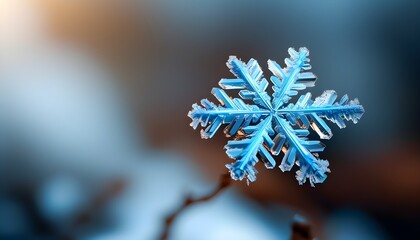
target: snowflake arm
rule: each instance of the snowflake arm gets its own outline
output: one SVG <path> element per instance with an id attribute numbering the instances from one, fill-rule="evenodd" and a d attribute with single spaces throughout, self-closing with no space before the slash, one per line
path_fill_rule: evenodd
<path id="1" fill-rule="evenodd" d="M 235 160 L 235 162 L 231 164 L 227 164 L 226 166 L 230 171 L 232 179 L 241 180 L 246 176 L 248 181 L 255 181 L 257 172 L 254 166 L 259 160 L 256 154 L 259 154 L 266 167 L 271 170 L 277 164 L 267 149 L 272 147 L 274 143 L 270 136 L 274 134 L 272 127 L 272 116 L 269 116 L 255 126 L 248 126 L 242 129 L 246 137 L 243 139 L 239 138 L 233 141 L 228 141 L 228 143 L 225 147 L 227 155 L 231 158 Z"/>
<path id="2" fill-rule="evenodd" d="M 308 177 L 312 187 L 316 183 L 322 183 L 327 177 L 325 173 L 330 171 L 328 168 L 328 161 L 319 159 L 310 152 L 322 152 L 325 146 L 318 141 L 309 141 L 305 138 L 310 132 L 306 130 L 295 130 L 290 126 L 289 122 L 278 116 L 274 116 L 278 126 L 276 130 L 279 134 L 281 139 L 280 144 L 277 144 L 276 149 L 282 149 L 285 154 L 279 168 L 283 171 L 290 171 L 296 160 L 298 160 L 296 164 L 301 168 L 297 172 L 296 177 L 300 185 L 301 184 L 305 183 Z"/>
<path id="3" fill-rule="evenodd" d="M 251 99 L 254 103 L 266 109 L 271 109 L 271 97 L 267 94 L 266 89 L 268 85 L 268 81 L 263 77 L 263 73 L 261 69 L 256 60 L 252 59 L 246 64 L 238 59 L 234 56 L 230 56 L 227 65 L 231 71 L 238 79 L 221 79 L 218 84 L 224 89 L 244 89 L 239 92 L 240 97 L 246 100 Z"/>
<path id="4" fill-rule="evenodd" d="M 286 116 L 289 121 L 294 125 L 298 123 L 300 127 L 306 128 L 310 125 L 314 131 L 317 132 L 321 139 L 330 139 L 333 135 L 331 130 L 322 118 L 324 118 L 336 124 L 341 128 L 346 127 L 344 120 L 351 120 L 356 124 L 365 111 L 357 99 L 349 101 L 348 95 L 344 95 L 339 102 L 334 102 L 337 98 L 336 92 L 332 90 L 327 90 L 313 101 L 311 99 L 311 93 L 308 93 L 300 97 L 296 104 L 291 103 L 286 107 L 277 111 L 278 114 Z"/>
<path id="5" fill-rule="evenodd" d="M 255 105 L 250 105 L 246 104 L 239 98 L 232 99 L 221 89 L 217 88 L 213 88 L 212 93 L 219 101 L 223 106 L 218 106 L 206 99 L 201 100 L 201 107 L 197 104 L 193 104 L 193 109 L 187 114 L 194 121 L 190 124 L 195 130 L 201 122 L 201 127 L 207 127 L 200 132 L 203 139 L 212 138 L 222 124 L 229 124 L 225 129 L 225 133 L 229 136 L 235 135 L 239 128 L 248 126 L 249 124 L 258 122 L 262 116 L 269 114 L 269 111 L 262 109 Z"/>
<path id="6" fill-rule="evenodd" d="M 297 91 L 306 89 L 306 87 L 312 87 L 315 85 L 316 77 L 312 72 L 305 72 L 311 69 L 311 65 L 309 63 L 310 59 L 308 57 L 309 53 L 308 49 L 304 48 L 300 48 L 298 53 L 293 48 L 289 48 L 288 51 L 290 55 L 290 58 L 286 58 L 285 61 L 287 67 L 283 69 L 274 61 L 268 59 L 268 66 L 270 71 L 275 75 L 270 78 L 273 84 L 274 95 L 273 93 L 273 105 L 275 110 L 278 109 L 289 101 L 291 97 L 297 95 Z"/>

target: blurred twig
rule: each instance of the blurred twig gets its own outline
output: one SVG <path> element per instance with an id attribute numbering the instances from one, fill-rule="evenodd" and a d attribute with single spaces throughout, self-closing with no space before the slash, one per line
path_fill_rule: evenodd
<path id="1" fill-rule="evenodd" d="M 312 240 L 313 238 L 311 231 L 311 228 L 309 224 L 305 223 L 298 222 L 294 222 L 292 225 L 292 233 L 291 240 Z"/>
<path id="2" fill-rule="evenodd" d="M 170 229 L 177 216 L 182 213 L 185 209 L 194 204 L 197 203 L 211 200 L 213 198 L 219 194 L 219 193 L 230 185 L 232 181 L 229 173 L 227 173 L 220 176 L 219 184 L 215 190 L 209 194 L 203 197 L 194 199 L 190 196 L 187 197 L 184 202 L 177 210 L 166 218 L 165 222 L 165 226 L 162 232 L 160 239 L 163 240 L 167 240 Z"/>
<path id="3" fill-rule="evenodd" d="M 76 228 L 89 222 L 104 205 L 121 194 L 121 192 L 125 189 L 126 185 L 125 180 L 117 179 L 107 184 L 104 189 L 97 194 L 92 200 L 87 207 L 80 212 L 76 214 L 73 220 L 73 227 Z"/>
<path id="4" fill-rule="evenodd" d="M 125 181 L 121 179 L 116 179 L 105 185 L 104 189 L 98 192 L 98 194 L 94 196 L 87 206 L 79 212 L 75 214 L 71 222 L 70 229 L 67 233 L 59 238 L 65 240 L 70 240 L 75 239 L 74 234 L 82 227 L 88 224 L 98 215 L 100 211 L 105 205 L 118 196 L 123 192 L 127 185 Z"/>

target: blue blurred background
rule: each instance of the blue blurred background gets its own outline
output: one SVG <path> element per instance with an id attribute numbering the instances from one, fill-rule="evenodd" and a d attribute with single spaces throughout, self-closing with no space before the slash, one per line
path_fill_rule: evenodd
<path id="1" fill-rule="evenodd" d="M 420 60 L 420 1 L 366 1 L 358 0 L 328 1 L 176 0 L 0 0 L 0 239 L 157 239 L 164 226 L 164 219 L 190 194 L 201 196 L 212 190 L 230 162 L 222 149 L 227 139 L 220 133 L 211 141 L 200 140 L 199 133 L 189 127 L 190 120 L 186 115 L 193 103 L 210 96 L 210 91 L 220 79 L 231 76 L 225 64 L 230 54 L 244 59 L 255 58 L 265 68 L 267 58 L 281 62 L 287 55 L 287 48 L 305 46 L 311 51 L 312 70 L 318 77 L 317 86 L 309 90 L 316 96 L 328 89 L 335 89 L 340 96 L 346 93 L 352 98 L 358 97 L 366 111 L 361 121 L 342 130 L 332 125 L 334 135 L 322 156 L 330 161 L 331 173 L 325 183 L 312 188 L 298 185 L 292 172 L 282 173 L 279 169 L 267 170 L 258 165 L 258 181 L 247 186 L 245 182 L 238 182 L 212 201 L 191 207 L 178 218 L 170 232 L 170 239 L 290 239 L 290 224 L 296 216 L 306 219 L 318 239 L 412 239 L 419 235 L 420 191 L 419 109 L 416 98 L 419 92 L 418 72 Z"/>

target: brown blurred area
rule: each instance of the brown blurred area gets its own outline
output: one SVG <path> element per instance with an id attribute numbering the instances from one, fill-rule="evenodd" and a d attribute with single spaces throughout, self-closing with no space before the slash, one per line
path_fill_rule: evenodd
<path id="1" fill-rule="evenodd" d="M 191 157 L 202 170 L 206 178 L 216 183 L 219 176 L 227 171 L 223 164 L 231 162 L 222 149 L 227 139 L 219 133 L 213 140 L 201 140 L 197 131 L 193 131 L 189 126 L 190 120 L 186 115 L 192 103 L 210 96 L 210 89 L 217 84 L 218 79 L 230 75 L 224 64 L 229 54 L 242 54 L 244 59 L 259 51 L 258 48 L 245 50 L 249 43 L 234 47 L 220 40 L 207 39 L 210 46 L 193 42 L 201 38 L 182 38 L 175 34 L 171 35 L 176 30 L 163 28 L 165 24 L 157 13 L 147 8 L 150 2 L 139 3 L 135 1 L 112 1 L 92 0 L 86 1 L 78 0 L 72 1 L 32 0 L 38 3 L 46 17 L 50 33 L 57 39 L 83 46 L 104 63 L 119 79 L 118 83 L 127 93 L 126 97 L 139 121 L 139 132 L 145 133 L 148 144 L 153 148 L 175 149 Z M 267 206 L 272 203 L 279 203 L 304 213 L 314 225 L 314 232 L 322 223 L 325 215 L 337 208 L 345 207 L 362 209 L 376 217 L 387 228 L 402 228 L 406 225 L 417 226 L 420 210 L 420 153 L 418 141 L 414 139 L 378 139 L 381 143 L 372 151 L 365 150 L 359 151 L 351 146 L 339 147 L 340 151 L 332 149 L 326 153 L 326 158 L 330 160 L 331 173 L 325 183 L 312 188 L 308 185 L 298 186 L 294 178 L 294 172 L 283 173 L 278 169 L 268 170 L 258 165 L 258 181 L 248 186 L 243 182 L 238 182 L 233 185 L 243 194 Z M 340 136 L 348 134 L 359 126 L 349 125 Z M 228 23 L 220 28 L 220 33 L 231 28 Z M 326 143 L 328 149 L 331 142 L 345 140 L 343 136 Z M 317 70 L 322 69 L 323 65 L 317 65 Z M 366 107 L 367 115 L 370 109 Z M 232 37 L 236 41 L 240 40 Z"/>
<path id="2" fill-rule="evenodd" d="M 106 0 L 80 1 L 33 0 L 41 6 L 45 15 L 48 20 L 48 26 L 51 34 L 52 34 L 61 41 L 69 42 L 83 46 L 94 54 L 116 72 L 122 75 L 121 82 L 127 86 L 133 82 L 142 84 L 148 83 L 143 80 L 130 79 L 130 74 L 135 76 L 140 72 L 144 72 L 152 65 L 155 48 L 159 39 L 156 35 L 155 30 L 150 22 L 150 17 L 148 12 L 139 8 L 130 7 L 125 0 L 123 5 L 118 2 Z M 138 89 L 144 89 L 143 84 Z"/>

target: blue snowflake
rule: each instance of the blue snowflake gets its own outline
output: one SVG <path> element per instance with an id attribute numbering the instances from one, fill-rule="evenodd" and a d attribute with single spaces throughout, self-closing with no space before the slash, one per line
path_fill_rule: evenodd
<path id="1" fill-rule="evenodd" d="M 309 125 L 323 140 L 332 138 L 332 132 L 324 120 L 329 120 L 342 128 L 346 126 L 344 120 L 351 120 L 356 124 L 365 111 L 356 98 L 350 101 L 347 95 L 343 96 L 340 101 L 336 101 L 337 95 L 334 90 L 328 90 L 314 100 L 311 100 L 311 93 L 307 93 L 299 97 L 295 104 L 288 101 L 300 91 L 315 85 L 316 77 L 313 73 L 308 71 L 311 67 L 308 56 L 310 52 L 305 48 L 300 48 L 298 52 L 294 48 L 289 48 L 290 58 L 285 58 L 286 68 L 282 68 L 274 61 L 268 59 L 268 67 L 274 76 L 270 79 L 273 84 L 273 92 L 272 99 L 266 91 L 269 82 L 263 77 L 263 73 L 256 60 L 252 59 L 246 64 L 234 56 L 229 57 L 227 65 L 236 78 L 220 80 L 219 84 L 221 88 L 213 88 L 212 93 L 219 101 L 221 105 L 217 105 L 207 99 L 201 100 L 201 105 L 193 104 L 188 116 L 193 120 L 191 125 L 195 130 L 199 124 L 206 129 L 201 129 L 201 137 L 206 139 L 213 137 L 222 124 L 228 124 L 223 131 L 229 137 L 235 137 L 225 147 L 227 155 L 236 161 L 225 166 L 230 170 L 231 177 L 235 180 L 241 180 L 246 176 L 248 183 L 256 180 L 256 173 L 255 164 L 261 159 L 269 170 L 277 164 L 272 155 L 276 156 L 283 152 L 284 156 L 279 167 L 283 171 L 290 171 L 294 165 L 300 166 L 296 176 L 299 184 L 305 184 L 307 177 L 313 187 L 315 183 L 322 183 L 326 178 L 326 172 L 330 172 L 328 160 L 319 159 L 318 152 L 322 152 L 325 147 L 320 141 L 307 139 Z M 229 90 L 234 89 L 240 90 L 239 94 L 240 98 L 230 98 L 223 89 Z M 248 105 L 244 100 L 254 103 Z"/>

